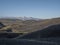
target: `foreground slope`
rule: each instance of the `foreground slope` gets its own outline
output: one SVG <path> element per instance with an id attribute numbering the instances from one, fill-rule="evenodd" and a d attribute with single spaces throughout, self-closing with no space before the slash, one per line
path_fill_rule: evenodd
<path id="1" fill-rule="evenodd" d="M 25 35 L 21 37 L 17 37 L 20 39 L 31 39 L 40 40 L 40 38 L 54 38 L 59 37 L 60 39 L 60 24 L 55 24 L 57 25 L 52 25 L 41 30 L 36 31 Z"/>

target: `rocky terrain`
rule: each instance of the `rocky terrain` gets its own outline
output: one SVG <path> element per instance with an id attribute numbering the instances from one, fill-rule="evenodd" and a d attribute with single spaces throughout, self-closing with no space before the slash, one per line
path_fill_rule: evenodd
<path id="1" fill-rule="evenodd" d="M 0 19 L 0 23 L 1 21 L 6 27 L 4 28 L 11 28 L 12 30 L 12 32 L 21 33 L 28 33 L 32 32 L 45 28 L 47 26 L 49 26 L 55 24 L 60 24 L 60 18 L 52 18 L 54 19 L 50 19 L 38 20 L 39 21 L 35 20 L 25 20 L 25 21 L 17 19 Z"/>
<path id="2" fill-rule="evenodd" d="M 35 20 L 23 20 L 25 21 L 21 20 L 15 19 L 14 20 L 10 19 L 0 19 L 0 23 L 1 21 L 0 26 L 0 45 L 60 45 L 60 18 L 52 18 L 54 19 L 50 19 L 38 20 L 39 21 Z"/>

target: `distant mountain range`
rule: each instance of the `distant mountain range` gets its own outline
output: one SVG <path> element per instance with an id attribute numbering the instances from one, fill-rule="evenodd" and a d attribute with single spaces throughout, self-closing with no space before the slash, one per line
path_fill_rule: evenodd
<path id="1" fill-rule="evenodd" d="M 30 17 L 4 17 L 0 18 L 1 19 L 14 19 L 25 20 L 42 20 L 42 19 Z"/>
<path id="2" fill-rule="evenodd" d="M 24 32 L 28 32 L 28 33 L 40 30 L 46 27 L 51 25 L 60 24 L 60 18 L 58 17 L 59 18 L 46 19 L 42 20 L 44 19 L 38 19 L 38 22 L 37 20 L 36 22 L 37 18 L 27 17 L 21 17 L 15 18 L 17 17 L 12 18 L 14 17 L 11 17 L 7 18 L 1 18 L 0 21 L 1 22 L 5 25 L 8 26 L 4 28 L 7 29 L 5 28 L 9 27 L 12 28 L 13 32 L 19 32 L 20 33 L 21 32 L 26 33 Z M 23 22 L 23 20 L 24 20 L 24 21 Z"/>

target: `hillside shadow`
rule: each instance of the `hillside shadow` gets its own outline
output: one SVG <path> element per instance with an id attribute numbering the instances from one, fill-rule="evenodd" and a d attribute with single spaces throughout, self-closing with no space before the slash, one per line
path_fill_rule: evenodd
<path id="1" fill-rule="evenodd" d="M 56 37 L 60 37 L 60 24 L 56 24 L 58 25 L 52 25 L 48 27 L 38 31 L 30 33 L 30 34 L 25 35 L 21 37 L 18 38 L 20 39 L 35 39 L 39 40 L 41 38 L 45 38 Z"/>

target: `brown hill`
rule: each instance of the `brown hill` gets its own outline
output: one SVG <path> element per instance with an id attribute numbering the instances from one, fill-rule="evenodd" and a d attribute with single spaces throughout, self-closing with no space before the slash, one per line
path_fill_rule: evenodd
<path id="1" fill-rule="evenodd" d="M 1 22 L 7 26 L 8 27 L 9 26 L 12 30 L 12 32 L 23 33 L 28 33 L 33 32 L 39 30 L 40 30 L 47 27 L 51 25 L 58 24 L 60 24 L 60 18 L 55 18 L 51 19 L 46 19 L 41 21 L 29 20 L 25 21 L 19 20 L 13 20 L 15 21 L 9 20 L 7 20 L 3 19 L 5 20 L 0 19 L 0 23 Z"/>

